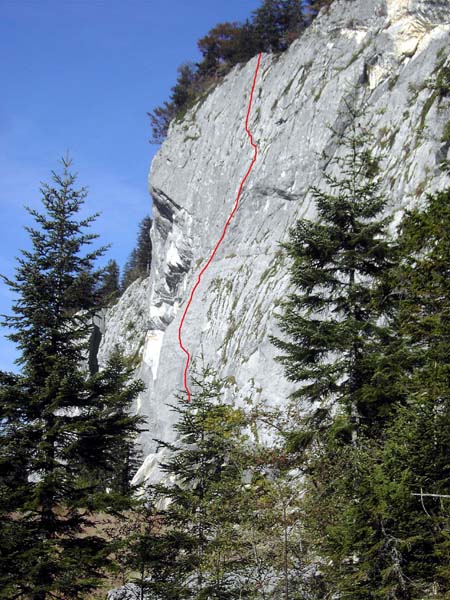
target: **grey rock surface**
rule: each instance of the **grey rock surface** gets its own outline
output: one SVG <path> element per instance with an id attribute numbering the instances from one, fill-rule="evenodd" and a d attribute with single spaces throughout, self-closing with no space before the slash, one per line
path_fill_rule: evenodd
<path id="1" fill-rule="evenodd" d="M 147 332 L 148 318 L 147 303 L 150 284 L 149 278 L 140 278 L 130 285 L 117 303 L 98 317 L 97 323 L 102 336 L 97 357 L 100 367 L 104 366 L 105 362 L 115 347 L 120 347 L 127 356 L 136 358 L 136 362 L 141 362 Z"/>
<path id="2" fill-rule="evenodd" d="M 107 596 L 107 600 L 141 600 L 142 595 L 137 585 L 131 584 L 125 584 L 127 585 L 115 589 L 110 591 Z"/>
<path id="3" fill-rule="evenodd" d="M 225 395 L 233 393 L 244 406 L 263 401 L 282 407 L 293 388 L 274 359 L 277 352 L 268 338 L 279 333 L 275 313 L 289 286 L 288 266 L 280 247 L 297 217 L 315 218 L 310 186 L 324 186 L 324 174 L 329 166 L 322 155 L 341 152 L 329 127 L 346 128 L 343 109 L 356 89 L 359 102 L 366 104 L 362 120 L 375 136 L 372 145 L 376 153 L 383 156 L 384 184 L 390 211 L 396 214 L 424 198 L 424 194 L 448 183 L 438 163 L 449 156 L 449 141 L 441 141 L 445 124 L 450 120 L 449 97 L 438 98 L 432 87 L 439 63 L 450 54 L 450 3 L 446 0 L 337 0 L 328 12 L 323 12 L 283 56 L 263 55 L 249 126 L 259 149 L 258 159 L 244 189 L 240 205 L 218 253 L 203 278 L 183 327 L 183 341 L 197 362 L 211 363 L 227 381 Z M 172 439 L 173 414 L 168 406 L 181 389 L 185 357 L 178 345 L 178 328 L 184 307 L 198 274 L 220 236 L 235 199 L 239 184 L 251 161 L 252 151 L 244 127 L 245 114 L 257 58 L 234 69 L 217 87 L 170 127 L 169 135 L 153 161 L 148 185 L 154 199 L 152 232 L 153 258 L 150 278 L 132 286 L 119 305 L 108 314 L 101 356 L 105 356 L 113 340 L 126 339 L 127 319 L 143 311 L 135 320 L 142 339 L 129 340 L 130 354 L 141 344 L 142 361 L 138 372 L 148 385 L 139 402 L 139 410 L 147 415 L 149 429 L 144 440 L 146 453 L 156 453 L 154 438 Z M 155 463 L 152 456 L 139 474 L 140 479 L 150 476 Z"/>

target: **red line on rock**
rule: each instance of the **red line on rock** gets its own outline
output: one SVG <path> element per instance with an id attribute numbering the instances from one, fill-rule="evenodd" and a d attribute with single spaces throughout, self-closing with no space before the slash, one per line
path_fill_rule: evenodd
<path id="1" fill-rule="evenodd" d="M 254 151 L 253 158 L 249 167 L 241 182 L 233 208 L 226 222 L 221 236 L 213 250 L 208 260 L 199 273 L 197 280 L 192 290 L 181 319 L 178 331 L 178 337 L 180 348 L 186 355 L 186 361 L 183 382 L 188 397 L 187 401 L 190 402 L 191 398 L 191 393 L 187 381 L 187 375 L 191 359 L 191 355 L 182 343 L 182 328 L 196 291 L 201 282 L 201 278 L 211 263 L 225 236 L 230 223 L 239 206 L 239 202 L 244 185 L 256 161 L 258 149 L 248 128 L 248 124 L 252 107 L 254 91 L 256 86 L 257 77 L 261 61 L 262 55 L 260 52 L 258 59 L 254 75 L 248 106 L 245 122 L 245 129 Z"/>

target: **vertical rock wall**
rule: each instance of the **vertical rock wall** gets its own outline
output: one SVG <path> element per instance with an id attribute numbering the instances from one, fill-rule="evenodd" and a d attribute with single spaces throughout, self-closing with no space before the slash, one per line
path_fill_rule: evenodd
<path id="1" fill-rule="evenodd" d="M 329 126 L 342 129 L 349 125 L 342 111 L 356 90 L 358 101 L 366 105 L 363 119 L 372 132 L 374 151 L 383 156 L 384 186 L 391 212 L 400 212 L 404 207 L 421 201 L 426 192 L 448 183 L 438 164 L 449 155 L 449 142 L 442 139 L 444 127 L 450 118 L 450 96 L 438 97 L 432 84 L 450 51 L 450 4 L 445 0 L 336 0 L 327 14 L 323 13 L 283 56 L 263 55 L 249 127 L 260 150 L 257 162 L 244 189 L 240 206 L 217 255 L 203 279 L 183 329 L 183 340 L 196 360 L 212 364 L 226 380 L 225 394 L 234 394 L 242 404 L 268 403 L 282 406 L 292 389 L 274 358 L 276 354 L 269 337 L 278 334 L 276 312 L 289 286 L 287 265 L 280 247 L 297 217 L 316 217 L 309 189 L 311 185 L 322 186 L 329 165 L 322 155 L 340 152 Z M 145 436 L 146 452 L 155 452 L 154 437 L 171 438 L 173 415 L 167 405 L 181 388 L 185 355 L 179 349 L 177 334 L 182 310 L 198 274 L 219 237 L 253 153 L 244 129 L 245 114 L 256 59 L 234 69 L 217 87 L 170 127 L 169 136 L 152 162 L 149 184 L 154 203 L 152 239 L 154 256 L 150 278 L 130 288 L 129 297 L 137 311 L 145 311 L 137 328 L 144 327 L 140 372 L 148 386 L 140 401 L 140 408 L 148 417 L 150 431 Z M 122 336 L 127 327 L 117 312 L 106 317 L 106 337 L 100 352 L 106 353 L 112 327 Z M 150 457 L 139 476 L 148 476 L 154 460 Z M 120 302 L 126 306 L 127 294 Z"/>

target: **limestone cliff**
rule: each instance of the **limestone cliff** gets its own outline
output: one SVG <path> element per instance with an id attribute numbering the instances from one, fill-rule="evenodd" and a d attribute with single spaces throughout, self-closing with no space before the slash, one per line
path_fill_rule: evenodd
<path id="1" fill-rule="evenodd" d="M 348 124 L 341 114 L 355 87 L 360 101 L 367 103 L 363 119 L 374 135 L 375 153 L 383 155 L 384 184 L 390 211 L 397 212 L 423 198 L 424 193 L 446 183 L 438 164 L 449 155 L 450 140 L 442 141 L 444 128 L 450 117 L 449 98 L 439 96 L 432 86 L 450 50 L 450 3 L 446 0 L 336 0 L 327 14 L 323 13 L 283 56 L 263 55 L 249 127 L 259 148 L 258 159 L 242 195 L 241 203 L 217 256 L 204 277 L 186 321 L 182 338 L 194 357 L 212 364 L 227 381 L 227 393 L 233 392 L 243 404 L 264 400 L 273 405 L 283 405 L 292 388 L 274 359 L 276 353 L 268 337 L 277 333 L 276 310 L 289 284 L 288 269 L 279 246 L 298 216 L 315 218 L 309 186 L 321 186 L 328 164 L 322 155 L 340 151 L 328 126 L 341 130 Z M 140 362 L 138 373 L 148 385 L 138 407 L 148 418 L 149 428 L 145 440 L 146 453 L 155 452 L 153 437 L 171 438 L 172 415 L 167 406 L 181 388 L 185 355 L 179 349 L 177 334 L 181 312 L 198 273 L 219 237 L 253 153 L 244 129 L 245 113 L 256 59 L 234 69 L 217 87 L 170 127 L 169 135 L 153 161 L 149 181 L 150 191 L 154 200 L 152 239 L 154 255 L 150 278 L 134 284 L 116 307 L 105 316 L 106 329 L 99 352 L 105 357 L 113 342 L 124 340 Z M 154 473 L 152 456 L 139 472 L 139 478 Z"/>

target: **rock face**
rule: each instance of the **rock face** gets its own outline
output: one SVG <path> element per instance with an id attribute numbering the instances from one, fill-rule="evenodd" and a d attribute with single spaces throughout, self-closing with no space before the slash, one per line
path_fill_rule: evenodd
<path id="1" fill-rule="evenodd" d="M 197 362 L 211 363 L 228 382 L 224 394 L 233 394 L 242 403 L 253 404 L 262 401 L 282 406 L 292 389 L 274 358 L 277 353 L 268 338 L 278 333 L 275 313 L 289 286 L 287 265 L 280 246 L 297 217 L 315 218 L 310 185 L 322 186 L 328 163 L 322 156 L 340 151 L 329 126 L 342 131 L 349 123 L 343 115 L 346 104 L 357 94 L 358 102 L 366 105 L 362 119 L 374 134 L 374 152 L 383 155 L 384 187 L 390 211 L 396 213 L 423 198 L 423 194 L 447 183 L 438 163 L 449 156 L 450 141 L 442 139 L 444 128 L 450 117 L 449 96 L 439 96 L 432 85 L 450 51 L 450 3 L 446 0 L 336 0 L 283 56 L 263 55 L 249 126 L 259 150 L 258 159 L 244 189 L 240 205 L 220 249 L 203 278 L 183 327 L 183 341 Z M 219 86 L 171 126 L 168 137 L 152 163 L 149 185 L 153 200 L 153 261 L 150 278 L 132 286 L 119 305 L 106 315 L 106 332 L 99 351 L 104 358 L 112 339 L 127 338 L 127 318 L 135 323 L 137 345 L 130 348 L 142 357 L 138 373 L 148 385 L 138 408 L 148 416 L 149 429 L 144 440 L 146 453 L 156 452 L 153 437 L 171 439 L 173 416 L 167 405 L 181 388 L 185 357 L 178 345 L 178 329 L 182 311 L 200 270 L 218 240 L 235 199 L 239 184 L 251 161 L 252 151 L 244 127 L 245 114 L 257 58 L 234 69 Z M 151 456 L 137 477 L 149 476 L 155 461 Z"/>

